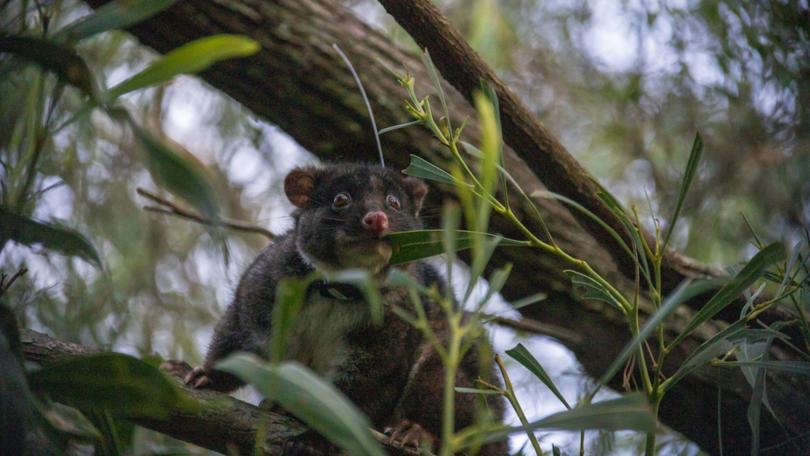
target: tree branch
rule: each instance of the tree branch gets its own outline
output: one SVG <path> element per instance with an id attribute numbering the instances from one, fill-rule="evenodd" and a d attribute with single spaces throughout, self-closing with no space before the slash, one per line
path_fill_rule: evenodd
<path id="1" fill-rule="evenodd" d="M 204 225 L 222 227 L 238 231 L 246 232 L 263 235 L 271 241 L 276 237 L 273 233 L 264 228 L 244 222 L 231 220 L 227 219 L 213 220 L 203 216 L 195 211 L 179 206 L 172 202 L 142 188 L 138 187 L 136 191 L 138 194 L 158 204 L 158 206 L 143 206 L 144 210 L 168 215 L 172 215 L 199 223 Z"/>
<path id="2" fill-rule="evenodd" d="M 186 398 L 196 403 L 196 412 L 170 410 L 167 420 L 141 419 L 132 420 L 134 423 L 170 436 L 217 452 L 230 454 L 235 450 L 240 454 L 261 454 L 274 455 L 281 454 L 286 441 L 304 432 L 307 428 L 291 416 L 267 411 L 219 392 L 193 389 L 185 385 L 180 379 L 172 377 Z M 98 352 L 78 344 L 62 341 L 36 331 L 26 329 L 21 331 L 21 344 L 25 360 L 45 366 L 68 358 Z M 386 449 L 389 454 L 401 456 L 417 455 L 416 451 L 403 449 L 388 445 L 386 436 L 372 429 L 375 437 Z M 257 442 L 258 431 L 263 438 Z"/>

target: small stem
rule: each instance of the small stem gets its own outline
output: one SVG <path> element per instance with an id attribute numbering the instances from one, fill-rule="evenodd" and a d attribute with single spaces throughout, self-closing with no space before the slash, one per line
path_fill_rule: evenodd
<path id="1" fill-rule="evenodd" d="M 179 206 L 172 202 L 142 188 L 138 187 L 135 191 L 143 197 L 156 203 L 161 207 L 151 206 L 144 206 L 143 209 L 147 211 L 180 217 L 201 224 L 209 226 L 217 226 L 239 231 L 260 234 L 272 241 L 276 237 L 273 233 L 264 228 L 239 221 L 222 219 L 214 220 L 205 217 L 194 211 Z"/>
<path id="2" fill-rule="evenodd" d="M 654 430 L 647 433 L 646 439 L 646 443 L 645 456 L 655 456 L 656 431 Z M 656 396 L 652 403 L 654 416 L 658 417 L 658 413 L 660 402 L 660 397 Z"/>
<path id="3" fill-rule="evenodd" d="M 504 380 L 504 384 L 506 388 L 506 396 L 516 413 L 521 423 L 524 427 L 528 427 L 529 423 L 527 418 L 519 402 L 516 397 L 514 389 L 504 364 L 500 356 L 496 354 L 495 356 L 495 360 L 498 367 Z M 538 456 L 543 456 L 544 454 L 533 432 L 527 429 L 526 432 L 529 439 L 535 451 Z"/>
<path id="4" fill-rule="evenodd" d="M 440 453 L 441 456 L 450 456 L 453 454 L 455 423 L 454 424 L 455 412 L 454 402 L 455 398 L 455 383 L 456 373 L 460 360 L 460 353 L 461 337 L 459 325 L 460 318 L 454 314 L 449 316 L 448 321 L 450 324 L 450 343 L 447 352 L 448 356 L 445 365 L 442 424 L 442 447 Z"/>

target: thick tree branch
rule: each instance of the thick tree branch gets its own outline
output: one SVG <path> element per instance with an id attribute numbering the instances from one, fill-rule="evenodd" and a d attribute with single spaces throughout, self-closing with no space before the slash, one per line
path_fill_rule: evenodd
<path id="1" fill-rule="evenodd" d="M 223 454 L 229 454 L 236 450 L 241 454 L 261 454 L 274 455 L 281 454 L 284 444 L 288 439 L 304 432 L 306 428 L 298 421 L 288 416 L 263 410 L 222 393 L 189 388 L 179 379 L 175 379 L 179 387 L 187 398 L 196 403 L 198 412 L 191 412 L 180 410 L 171 410 L 166 420 L 133 420 L 136 424 Z M 62 341 L 33 330 L 22 330 L 21 335 L 22 350 L 26 361 L 47 365 L 71 357 L 97 352 L 81 345 Z M 375 432 L 375 437 L 385 445 L 389 454 L 404 456 L 416 453 L 387 445 L 382 434 Z M 260 429 L 264 438 L 257 442 L 257 433 Z"/>

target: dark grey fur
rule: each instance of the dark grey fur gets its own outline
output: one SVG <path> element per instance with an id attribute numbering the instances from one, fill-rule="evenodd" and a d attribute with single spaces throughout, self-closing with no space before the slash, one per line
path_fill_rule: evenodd
<path id="1" fill-rule="evenodd" d="M 346 164 L 293 171 L 285 184 L 287 195 L 300 206 L 294 215 L 295 227 L 264 250 L 245 272 L 236 291 L 235 298 L 216 328 L 203 368 L 194 370 L 186 379 L 189 383 L 227 392 L 241 385 L 239 379 L 211 367 L 219 360 L 236 351 L 246 351 L 266 356 L 277 282 L 285 278 L 306 276 L 316 268 L 365 267 L 380 279 L 387 271 L 386 243 L 363 227 L 361 220 L 370 211 L 384 211 L 387 217 L 390 232 L 421 228 L 418 213 L 426 188 L 422 182 L 394 171 L 374 166 Z M 394 315 L 391 309 L 397 307 L 414 312 L 406 290 L 383 285 L 380 289 L 385 311 L 382 326 L 371 325 L 365 302 L 330 299 L 310 290 L 287 343 L 288 357 L 298 360 L 329 379 L 367 414 L 376 428 L 381 430 L 391 427 L 401 434 L 420 427 L 433 436 L 441 435 L 443 368 L 440 358 L 418 330 Z M 488 344 L 482 338 L 466 355 L 457 376 L 457 386 L 473 387 L 473 379 L 480 377 L 495 383 Z M 477 408 L 474 395 L 456 394 L 456 425 L 459 429 L 474 423 Z M 404 269 L 425 285 L 445 289 L 444 282 L 432 267 L 422 262 L 414 262 Z M 437 303 L 425 299 L 428 320 L 441 339 L 447 332 L 445 317 Z M 308 440 L 290 445 L 288 453 L 316 455 L 318 446 Z M 333 198 L 342 191 L 351 195 L 351 204 L 341 210 L 332 207 Z M 487 406 L 496 419 L 501 419 L 503 403 L 492 395 Z M 506 454 L 506 445 L 502 443 L 485 446 L 479 454 Z M 394 195 L 402 205 L 395 211 L 387 202 L 388 195 Z M 304 181 L 292 182 L 304 172 Z M 487 353 L 486 362 L 482 362 L 481 353 Z M 321 451 L 331 447 L 320 444 Z"/>

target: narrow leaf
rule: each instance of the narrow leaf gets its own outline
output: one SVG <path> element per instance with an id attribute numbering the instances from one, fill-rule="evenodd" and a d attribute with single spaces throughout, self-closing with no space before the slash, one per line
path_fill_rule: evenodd
<path id="1" fill-rule="evenodd" d="M 775 263 L 783 259 L 785 255 L 783 247 L 780 243 L 773 243 L 760 250 L 732 280 L 715 294 L 693 317 L 682 331 L 670 345 L 676 346 L 692 333 L 698 326 L 713 317 L 724 308 L 735 300 L 739 295 L 759 278 L 760 278 L 766 269 Z"/>
<path id="2" fill-rule="evenodd" d="M 731 344 L 729 340 L 745 330 L 745 320 L 738 320 L 703 343 L 689 355 L 670 378 L 666 380 L 662 386 L 662 394 L 664 394 L 684 377 L 699 367 L 704 365 L 716 357 L 724 353 L 730 348 Z"/>
<path id="3" fill-rule="evenodd" d="M 471 185 L 457 180 L 450 174 L 437 166 L 415 155 L 411 155 L 409 166 L 404 170 L 402 172 L 407 175 L 417 177 L 424 179 L 452 185 L 464 185 L 469 187 L 473 187 Z"/>
<path id="4" fill-rule="evenodd" d="M 412 121 L 387 127 L 380 129 L 377 133 L 378 135 L 382 135 L 389 132 L 417 125 L 422 123 L 421 119 Z"/>
<path id="5" fill-rule="evenodd" d="M 369 307 L 372 323 L 376 325 L 382 324 L 384 311 L 378 289 L 368 271 L 357 269 L 349 269 L 333 272 L 325 273 L 325 278 L 329 281 L 348 284 L 353 286 L 360 290 Z"/>
<path id="6" fill-rule="evenodd" d="M 435 229 L 431 230 L 418 230 L 403 232 L 391 233 L 385 238 L 393 245 L 393 253 L 389 263 L 394 265 L 426 258 L 444 253 L 444 247 L 442 241 L 443 230 Z M 497 236 L 489 233 L 479 233 L 462 230 L 456 230 L 455 250 L 463 250 L 471 248 L 475 236 L 483 236 L 489 238 Z M 501 238 L 499 245 L 504 246 L 528 246 L 529 242 L 505 238 Z"/>
<path id="7" fill-rule="evenodd" d="M 270 339 L 270 359 L 274 362 L 279 362 L 284 359 L 285 349 L 288 335 L 291 330 L 300 309 L 304 301 L 307 289 L 312 280 L 303 280 L 291 278 L 280 281 L 277 286 L 275 300 L 272 311 Z"/>
<path id="8" fill-rule="evenodd" d="M 190 405 L 183 398 L 171 380 L 156 368 L 131 356 L 117 353 L 103 353 L 80 356 L 56 363 L 31 373 L 29 379 L 32 389 L 48 394 L 54 399 L 71 405 L 83 410 L 106 410 L 119 416 L 145 418 L 166 419 L 172 410 L 182 409 L 187 410 Z"/>
<path id="9" fill-rule="evenodd" d="M 571 410 L 571 407 L 541 365 L 536 359 L 520 342 L 518 345 L 511 349 L 506 351 L 507 354 L 525 367 L 542 381 L 561 402 L 567 409 Z"/>
<path id="10" fill-rule="evenodd" d="M 640 345 L 664 319 L 668 316 L 685 300 L 685 297 L 689 292 L 690 281 L 683 281 L 664 302 L 661 306 L 649 319 L 635 336 L 623 349 L 619 356 L 613 360 L 610 366 L 600 379 L 601 384 L 606 384 L 626 361 L 632 353 L 636 351 Z"/>
<path id="11" fill-rule="evenodd" d="M 36 245 L 41 245 L 47 249 L 71 256 L 77 256 L 101 269 L 101 260 L 94 246 L 84 237 L 76 231 L 60 224 L 41 222 L 10 212 L 0 206 L 0 238 L 13 240 L 18 243 L 29 246 Z"/>
<path id="12" fill-rule="evenodd" d="M 128 122 L 141 149 L 146 155 L 146 163 L 151 175 L 159 185 L 185 200 L 195 208 L 214 221 L 218 219 L 218 206 L 214 190 L 202 165 L 192 154 L 182 151 L 173 149 L 146 130 L 140 127 L 124 109 L 117 108 L 111 112 L 116 116 Z"/>
<path id="13" fill-rule="evenodd" d="M 500 395 L 503 394 L 499 391 L 491 389 L 481 389 L 461 387 L 455 387 L 454 390 L 458 393 L 467 394 L 490 395 Z"/>
<path id="14" fill-rule="evenodd" d="M 656 425 L 656 419 L 649 404 L 644 396 L 636 393 L 605 401 L 580 406 L 571 410 L 564 411 L 533 422 L 526 426 L 520 426 L 510 427 L 504 426 L 485 431 L 476 436 L 477 441 L 489 442 L 501 440 L 514 433 L 532 431 L 536 429 L 580 430 L 595 429 L 601 429 L 609 431 L 628 430 L 635 430 L 645 432 L 654 432 Z"/>
<path id="15" fill-rule="evenodd" d="M 381 456 L 385 454 L 370 432 L 371 422 L 342 393 L 301 365 L 293 362 L 285 362 L 278 365 L 268 365 L 254 355 L 246 354 L 235 354 L 218 363 L 216 368 L 236 375 L 253 386 L 266 397 L 276 402 L 311 428 L 352 455 L 368 455 Z"/>
<path id="16" fill-rule="evenodd" d="M 237 35 L 220 34 L 202 38 L 195 40 L 169 52 L 157 61 L 139 73 L 124 81 L 109 90 L 104 96 L 105 101 L 111 102 L 126 93 L 146 87 L 166 82 L 179 74 L 186 74 L 197 73 L 222 60 L 252 55 L 260 49 L 260 44 L 249 38 Z"/>
<path id="17" fill-rule="evenodd" d="M 563 273 L 570 278 L 574 287 L 579 288 L 583 290 L 583 298 L 596 300 L 604 302 L 613 306 L 625 314 L 626 312 L 621 303 L 601 284 L 594 279 L 577 271 L 571 270 L 564 270 Z"/>
<path id="18" fill-rule="evenodd" d="M 772 369 L 784 371 L 790 373 L 807 376 L 810 376 L 810 363 L 799 361 L 770 361 L 765 360 L 761 361 L 728 361 L 716 364 L 720 366 L 739 367 L 748 367 Z"/>
<path id="19" fill-rule="evenodd" d="M 681 184 L 678 195 L 675 208 L 669 222 L 663 242 L 663 249 L 667 246 L 682 208 L 683 203 L 696 173 L 701 158 L 703 147 L 703 142 L 700 134 L 696 133 L 693 144 Z"/>
<path id="20" fill-rule="evenodd" d="M 138 1 L 128 0 L 116 0 L 99 8 L 92 14 L 84 17 L 68 25 L 57 32 L 54 36 L 54 40 L 58 42 L 69 40 L 76 42 L 102 32 L 115 29 L 123 29 L 143 21 L 174 4 L 178 0 L 142 0 Z"/>

